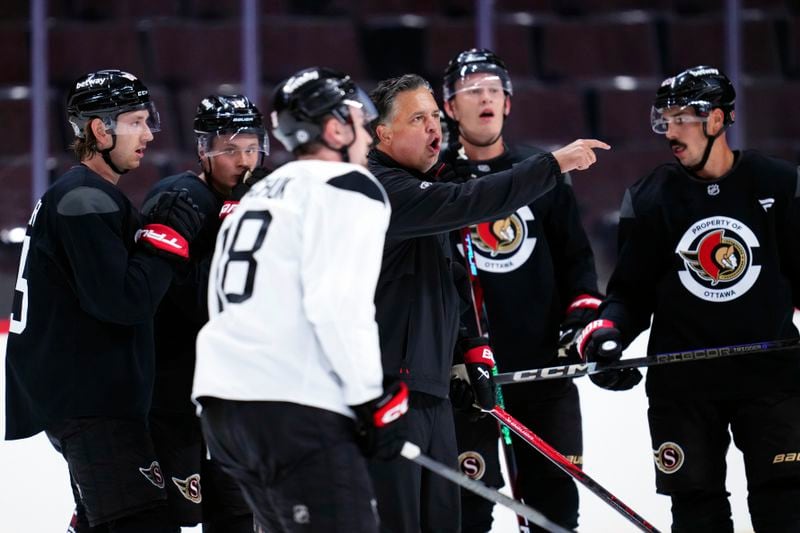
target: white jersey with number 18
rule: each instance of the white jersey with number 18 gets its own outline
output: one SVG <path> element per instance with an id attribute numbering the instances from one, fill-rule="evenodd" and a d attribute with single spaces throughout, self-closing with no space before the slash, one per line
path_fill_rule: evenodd
<path id="1" fill-rule="evenodd" d="M 304 160 L 288 163 L 254 185 L 233 214 L 228 216 L 220 229 L 210 270 L 208 298 L 210 320 L 198 335 L 193 400 L 203 396 L 242 401 L 282 401 L 311 406 L 353 416 L 348 406 L 360 404 L 377 397 L 382 391 L 382 373 L 377 326 L 375 320 L 374 294 L 380 268 L 384 239 L 390 216 L 389 202 L 380 183 L 361 166 L 345 163 Z"/>

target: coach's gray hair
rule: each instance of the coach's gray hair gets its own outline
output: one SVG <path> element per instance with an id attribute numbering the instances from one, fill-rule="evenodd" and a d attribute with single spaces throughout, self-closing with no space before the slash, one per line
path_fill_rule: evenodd
<path id="1" fill-rule="evenodd" d="M 419 88 L 424 88 L 433 93 L 433 90 L 429 82 L 422 77 L 416 74 L 406 74 L 401 76 L 384 80 L 378 83 L 378 85 L 371 91 L 370 96 L 378 112 L 378 118 L 372 123 L 373 127 L 373 135 L 377 142 L 377 137 L 375 134 L 375 128 L 380 124 L 385 124 L 390 119 L 394 109 L 394 103 L 398 94 L 407 91 L 415 90 Z"/>

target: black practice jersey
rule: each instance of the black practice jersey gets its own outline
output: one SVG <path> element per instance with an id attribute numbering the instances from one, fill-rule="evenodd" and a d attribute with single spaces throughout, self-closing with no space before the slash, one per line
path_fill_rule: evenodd
<path id="1" fill-rule="evenodd" d="M 562 175 L 557 179 L 555 187 L 534 202 L 518 209 L 509 216 L 481 223 L 470 228 L 475 260 L 484 297 L 492 347 L 502 371 L 513 371 L 554 364 L 558 345 L 559 327 L 571 302 L 580 294 L 597 294 L 597 280 L 592 249 L 582 225 L 569 175 Z M 544 151 L 532 147 L 508 146 L 503 154 L 491 160 L 470 162 L 471 174 L 477 178 L 507 169 L 526 158 Z M 454 232 L 451 237 L 463 262 L 464 247 L 460 232 Z M 446 152 L 442 159 L 452 158 L 452 153 Z"/>
<path id="2" fill-rule="evenodd" d="M 168 261 L 137 249 L 133 238 L 140 225 L 138 213 L 119 189 L 83 165 L 72 168 L 52 185 L 38 202 L 29 221 L 22 251 L 7 348 L 6 439 L 29 437 L 62 419 L 89 416 L 145 417 L 150 407 L 154 368 L 152 329 L 153 315 L 172 278 L 172 268 Z"/>
<path id="3" fill-rule="evenodd" d="M 207 292 L 209 267 L 221 221 L 219 216 L 225 198 L 195 174 L 189 171 L 160 180 L 147 194 L 142 210 L 146 214 L 161 192 L 185 189 L 204 217 L 203 227 L 190 245 L 190 261 L 175 278 L 156 313 L 154 326 L 156 357 L 156 374 L 152 408 L 166 411 L 194 413 L 195 407 L 191 400 L 191 394 L 195 363 L 195 349 L 197 333 L 208 320 Z"/>
<path id="4" fill-rule="evenodd" d="M 621 210 L 618 263 L 608 286 L 609 297 L 602 307 L 602 316 L 617 323 L 627 344 L 653 320 L 648 350 L 650 354 L 794 338 L 798 333 L 792 322 L 793 310 L 800 302 L 800 176 L 795 165 L 750 151 L 736 154 L 732 170 L 716 181 L 697 179 L 676 163 L 663 165 L 626 191 Z M 648 394 L 664 394 L 680 391 L 719 395 L 736 394 L 800 386 L 800 354 L 790 351 L 653 367 L 648 372 Z"/>

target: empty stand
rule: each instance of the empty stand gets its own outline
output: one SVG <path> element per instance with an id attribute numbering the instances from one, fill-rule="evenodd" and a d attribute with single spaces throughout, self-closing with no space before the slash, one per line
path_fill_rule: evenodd
<path id="1" fill-rule="evenodd" d="M 273 83 L 284 79 L 300 69 L 312 66 L 325 66 L 345 72 L 356 78 L 362 78 L 366 71 L 362 57 L 362 51 L 356 30 L 350 20 L 342 18 L 298 17 L 268 17 L 261 26 L 261 54 L 263 78 Z"/>
<path id="2" fill-rule="evenodd" d="M 68 22 L 57 21 L 52 27 L 49 33 L 48 47 L 49 51 L 49 74 L 52 82 L 69 84 L 83 74 L 89 72 L 107 68 L 116 68 L 130 72 L 146 80 L 140 52 L 140 40 L 136 24 L 132 22 L 112 22 L 84 23 L 72 21 Z"/>
<path id="3" fill-rule="evenodd" d="M 449 60 L 461 51 L 474 47 L 476 40 L 476 28 L 471 19 L 453 19 L 441 17 L 430 18 L 428 30 L 428 67 L 432 77 L 430 81 L 434 83 L 438 92 L 443 72 Z M 530 26 L 516 23 L 505 17 L 498 21 L 494 29 L 496 43 L 494 50 L 505 62 L 513 78 L 528 77 L 532 71 L 531 43 Z"/>
<path id="4" fill-rule="evenodd" d="M 231 22 L 214 23 L 183 19 L 154 21 L 150 33 L 153 54 L 154 78 L 168 84 L 184 84 L 216 82 L 238 82 L 241 78 L 240 46 L 241 31 L 237 23 Z"/>
<path id="5" fill-rule="evenodd" d="M 0 211 L 0 229 L 6 229 L 25 225 L 31 213 L 31 169 L 27 156 L 15 158 L 2 157 L 0 165 L 0 187 L 3 191 L 3 207 Z"/>
<path id="6" fill-rule="evenodd" d="M 581 90 L 573 86 L 547 86 L 521 82 L 515 84 L 511 115 L 506 123 L 505 136 L 510 142 L 526 142 L 536 144 L 565 144 L 575 139 L 588 136 L 584 110 L 584 96 Z"/>
<path id="7" fill-rule="evenodd" d="M 5 21 L 0 26 L 0 61 L 0 84 L 28 84 L 30 77 L 30 57 L 29 32 L 22 24 Z"/>
<path id="8" fill-rule="evenodd" d="M 725 35 L 722 17 L 702 17 L 700 18 L 672 18 L 667 30 L 667 69 L 669 73 L 676 73 L 691 66 L 701 64 L 724 67 Z M 745 20 L 742 27 L 743 43 L 741 48 L 743 68 L 745 73 L 762 76 L 778 76 L 780 69 L 780 65 L 775 24 L 771 19 Z"/>
<path id="9" fill-rule="evenodd" d="M 542 75 L 558 79 L 584 79 L 622 75 L 642 77 L 656 76 L 659 72 L 659 65 L 656 35 L 654 25 L 648 21 L 620 22 L 608 18 L 589 21 L 573 21 L 553 20 L 541 25 Z"/>

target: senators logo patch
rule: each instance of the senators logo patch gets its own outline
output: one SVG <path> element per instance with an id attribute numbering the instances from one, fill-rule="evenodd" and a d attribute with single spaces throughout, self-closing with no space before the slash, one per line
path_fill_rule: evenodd
<path id="1" fill-rule="evenodd" d="M 537 239 L 532 236 L 534 220 L 534 216 L 529 207 L 525 205 L 507 218 L 479 224 L 470 228 L 477 267 L 482 271 L 503 273 L 512 271 L 520 267 L 532 255 Z M 464 254 L 463 244 L 458 244 L 460 254 Z"/>
<path id="2" fill-rule="evenodd" d="M 190 501 L 197 504 L 201 503 L 202 499 L 200 476 L 199 474 L 193 474 L 184 480 L 174 477 L 171 478 L 173 482 L 184 497 Z"/>
<path id="3" fill-rule="evenodd" d="M 151 483 L 155 486 L 162 489 L 164 488 L 164 480 L 162 472 L 159 464 L 157 461 L 153 461 L 148 468 L 139 468 L 139 470 L 147 479 Z"/>
<path id="4" fill-rule="evenodd" d="M 654 452 L 654 460 L 658 470 L 666 474 L 670 474 L 674 473 L 680 469 L 684 462 L 684 453 L 681 447 L 677 444 L 673 442 L 665 442 L 658 447 Z"/>
<path id="5" fill-rule="evenodd" d="M 685 269 L 678 272 L 679 278 L 684 287 L 697 297 L 707 301 L 728 301 L 733 300 L 746 293 L 755 283 L 760 273 L 761 267 L 753 264 L 753 250 L 760 246 L 755 234 L 740 221 L 727 217 L 711 217 L 695 222 L 684 234 L 674 252 L 682 259 Z"/>
<path id="6" fill-rule="evenodd" d="M 461 453 L 458 457 L 459 467 L 462 472 L 470 478 L 474 480 L 479 480 L 484 476 L 486 469 L 486 464 L 482 455 L 474 451 L 468 451 Z"/>

